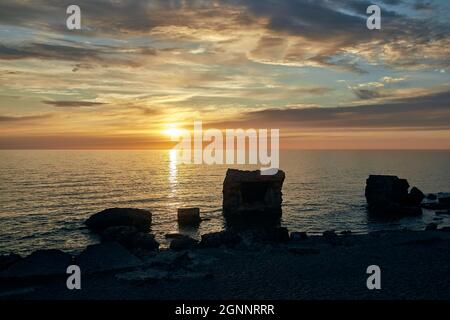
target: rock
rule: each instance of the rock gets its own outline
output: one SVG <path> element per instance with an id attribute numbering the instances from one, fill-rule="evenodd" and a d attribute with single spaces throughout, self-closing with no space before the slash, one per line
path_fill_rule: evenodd
<path id="1" fill-rule="evenodd" d="M 12 253 L 11 253 L 7 255 L 0 255 L 0 271 L 6 270 L 6 269 L 17 262 L 23 258 L 19 255 Z"/>
<path id="2" fill-rule="evenodd" d="M 182 237 L 173 239 L 170 244 L 170 249 L 177 251 L 186 250 L 194 248 L 198 243 L 198 241 L 188 236 L 184 236 Z"/>
<path id="3" fill-rule="evenodd" d="M 110 208 L 112 209 L 107 209 L 93 215 L 87 219 L 85 223 L 89 229 L 93 231 L 98 232 L 102 231 L 110 227 L 121 226 L 131 226 L 136 228 L 140 231 L 144 232 L 148 231 L 151 225 L 152 215 L 150 211 L 140 209 L 126 208 Z"/>
<path id="4" fill-rule="evenodd" d="M 291 232 L 290 235 L 290 240 L 293 241 L 300 241 L 308 239 L 306 238 L 308 237 L 306 232 Z"/>
<path id="5" fill-rule="evenodd" d="M 275 227 L 271 228 L 266 228 L 258 230 L 253 233 L 253 237 L 255 240 L 267 242 L 285 242 L 289 241 L 289 233 L 287 228 L 283 227 Z"/>
<path id="6" fill-rule="evenodd" d="M 177 233 L 168 233 L 170 234 L 165 234 L 165 238 L 168 239 L 172 239 L 183 238 L 184 236 L 183 234 Z"/>
<path id="7" fill-rule="evenodd" d="M 288 251 L 292 253 L 300 255 L 304 255 L 319 254 L 320 252 L 320 250 L 319 249 L 311 248 L 289 248 Z"/>
<path id="8" fill-rule="evenodd" d="M 213 277 L 213 274 L 209 272 L 200 272 L 184 270 L 177 270 L 169 275 L 169 278 L 172 280 L 193 279 L 209 279 Z"/>
<path id="9" fill-rule="evenodd" d="M 437 196 L 434 194 L 427 194 L 426 197 L 426 199 L 431 200 L 437 200 Z"/>
<path id="10" fill-rule="evenodd" d="M 77 263 L 84 273 L 93 273 L 114 270 L 120 270 L 130 268 L 138 267 L 142 265 L 142 261 L 132 254 L 117 242 L 104 242 L 106 243 L 97 244 L 88 246 L 77 258 Z"/>
<path id="11" fill-rule="evenodd" d="M 409 185 L 406 179 L 401 179 L 396 176 L 380 175 L 370 175 L 366 182 L 365 195 L 368 205 L 374 207 L 383 207 L 390 203 L 401 203 L 407 198 L 408 194 Z"/>
<path id="12" fill-rule="evenodd" d="M 200 213 L 200 209 L 198 208 L 178 208 L 177 217 L 178 215 L 178 221 L 179 225 L 186 225 L 188 226 L 197 225 L 201 222 Z"/>
<path id="13" fill-rule="evenodd" d="M 437 230 L 437 226 L 438 227 L 436 223 L 430 223 L 426 226 L 425 230 L 428 231 Z"/>
<path id="14" fill-rule="evenodd" d="M 137 228 L 130 226 L 118 226 L 116 227 L 110 227 L 101 232 L 102 239 L 108 241 L 115 241 L 130 250 L 146 250 L 151 251 L 158 250 L 160 244 L 155 240 L 154 235 L 144 232 L 140 232 Z"/>
<path id="15" fill-rule="evenodd" d="M 443 206 L 438 202 L 437 198 L 433 200 L 426 198 L 422 201 L 421 206 L 421 207 L 426 209 L 435 210 L 443 209 Z"/>
<path id="16" fill-rule="evenodd" d="M 51 277 L 56 277 L 65 276 L 66 274 L 67 267 L 72 264 L 72 256 L 59 250 L 50 249 L 48 250 L 38 250 L 26 257 L 17 261 L 4 271 L 0 273 L 0 279 L 3 280 L 7 279 L 28 280 L 40 280 Z"/>
<path id="17" fill-rule="evenodd" d="M 151 257 L 146 259 L 145 265 L 148 266 L 155 267 L 160 269 L 162 268 L 168 270 L 173 269 L 184 263 L 190 263 L 189 258 L 186 254 L 188 252 L 177 252 L 170 250 L 164 250 Z"/>
<path id="18" fill-rule="evenodd" d="M 406 179 L 401 179 L 395 176 L 377 175 L 370 175 L 366 182 L 365 194 L 368 205 L 369 212 L 373 214 L 391 216 L 389 217 L 414 216 L 421 215 L 422 211 L 419 206 L 423 198 L 421 191 L 416 188 L 412 188 L 412 193 L 408 193 L 409 184 Z M 421 197 L 420 201 L 417 200 Z"/>
<path id="19" fill-rule="evenodd" d="M 438 193 L 438 200 L 439 204 L 446 208 L 450 208 L 450 193 Z"/>
<path id="20" fill-rule="evenodd" d="M 167 279 L 169 275 L 168 271 L 153 269 L 147 269 L 145 270 L 140 270 L 123 273 L 116 275 L 116 279 L 120 280 L 136 282 L 152 282 Z"/>
<path id="21" fill-rule="evenodd" d="M 216 232 L 202 235 L 201 240 L 198 247 L 205 248 L 213 248 L 223 246 L 230 248 L 234 247 L 242 241 L 242 239 L 237 233 L 230 231 L 226 230 L 224 231 Z"/>
<path id="22" fill-rule="evenodd" d="M 244 171 L 233 169 L 228 169 L 223 184 L 223 212 L 225 216 L 244 216 L 256 214 L 259 215 L 272 215 L 281 216 L 282 192 L 281 192 L 286 173 L 280 170 L 275 175 L 261 175 L 260 170 L 252 171 Z"/>
<path id="23" fill-rule="evenodd" d="M 335 231 L 336 230 L 327 230 L 329 231 L 324 231 L 323 233 L 323 237 L 327 240 L 336 239 L 338 237 Z"/>
<path id="24" fill-rule="evenodd" d="M 351 235 L 352 233 L 352 231 L 350 230 L 343 230 L 345 231 L 341 231 L 340 234 L 345 236 L 346 235 Z"/>
<path id="25" fill-rule="evenodd" d="M 425 197 L 424 193 L 417 188 L 415 187 L 413 187 L 410 191 L 407 197 L 406 203 L 411 206 L 419 206 Z"/>
<path id="26" fill-rule="evenodd" d="M 434 214 L 439 215 L 450 215 L 450 210 L 439 210 L 434 212 L 436 213 Z"/>

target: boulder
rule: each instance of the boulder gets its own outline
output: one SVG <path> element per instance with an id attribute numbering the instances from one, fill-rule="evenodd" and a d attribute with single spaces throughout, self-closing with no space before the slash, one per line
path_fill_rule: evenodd
<path id="1" fill-rule="evenodd" d="M 101 232 L 102 239 L 106 241 L 115 241 L 130 250 L 138 249 L 149 250 L 158 250 L 160 244 L 155 240 L 154 235 L 145 232 L 141 232 L 136 228 L 132 226 L 117 226 L 115 227 L 110 227 Z"/>
<path id="2" fill-rule="evenodd" d="M 182 237 L 176 238 L 171 241 L 170 245 L 170 249 L 177 251 L 186 250 L 194 248 L 198 243 L 198 241 L 188 236 L 184 236 Z"/>
<path id="3" fill-rule="evenodd" d="M 312 255 L 319 254 L 320 252 L 320 250 L 316 248 L 290 248 L 287 250 L 291 253 L 298 255 Z"/>
<path id="4" fill-rule="evenodd" d="M 437 200 L 437 198 L 436 194 L 427 194 L 426 197 L 426 199 L 431 200 Z"/>
<path id="5" fill-rule="evenodd" d="M 370 175 L 368 179 L 366 180 L 365 195 L 367 202 L 370 207 L 384 207 L 390 203 L 401 203 L 407 198 L 408 194 L 409 185 L 406 179 L 401 179 L 396 176 L 380 175 Z"/>
<path id="6" fill-rule="evenodd" d="M 445 208 L 450 208 L 450 193 L 446 193 L 440 192 L 442 193 L 438 193 L 438 201 L 441 206 Z"/>
<path id="7" fill-rule="evenodd" d="M 51 277 L 57 277 L 66 275 L 67 267 L 72 264 L 72 256 L 59 250 L 51 249 L 46 250 L 38 250 L 26 257 L 17 261 L 7 269 L 0 273 L 0 279 L 4 280 L 6 279 L 29 280 L 39 280 Z"/>
<path id="8" fill-rule="evenodd" d="M 269 242 L 284 242 L 289 241 L 289 233 L 287 228 L 283 227 L 275 227 L 271 228 L 266 228 L 258 230 L 253 233 L 253 238 L 258 241 Z"/>
<path id="9" fill-rule="evenodd" d="M 169 274 L 167 271 L 155 269 L 148 269 L 144 270 L 140 270 L 123 273 L 116 275 L 116 278 L 119 280 L 135 282 L 152 282 L 167 279 Z"/>
<path id="10" fill-rule="evenodd" d="M 438 227 L 436 223 L 429 223 L 426 227 L 425 229 L 426 231 L 437 230 L 437 226 Z"/>
<path id="11" fill-rule="evenodd" d="M 7 255 L 0 255 L 0 271 L 6 270 L 6 269 L 17 262 L 23 258 L 19 255 L 12 253 L 11 253 Z"/>
<path id="12" fill-rule="evenodd" d="M 307 238 L 307 233 L 305 232 L 291 232 L 290 235 L 290 240 L 293 241 L 299 241 L 306 240 Z"/>
<path id="13" fill-rule="evenodd" d="M 260 170 L 252 171 L 244 171 L 233 169 L 228 169 L 223 184 L 223 212 L 225 216 L 245 216 L 254 214 L 261 215 L 274 215 L 281 216 L 282 192 L 282 188 L 285 177 L 285 173 L 279 169 L 275 175 L 261 175 Z"/>
<path id="14" fill-rule="evenodd" d="M 77 263 L 83 272 L 88 274 L 106 271 L 127 269 L 142 266 L 142 261 L 132 254 L 117 242 L 104 242 L 106 243 L 97 244 L 88 246 L 77 258 Z"/>
<path id="15" fill-rule="evenodd" d="M 328 230 L 323 232 L 323 236 L 326 241 L 335 241 L 338 237 L 338 236 L 335 231 L 336 230 Z"/>
<path id="16" fill-rule="evenodd" d="M 168 239 L 172 239 L 183 238 L 184 236 L 183 234 L 177 233 L 168 233 L 170 234 L 165 234 L 165 238 Z"/>
<path id="17" fill-rule="evenodd" d="M 188 226 L 198 225 L 201 221 L 200 214 L 200 209 L 198 208 L 178 208 L 177 216 L 179 225 Z"/>
<path id="18" fill-rule="evenodd" d="M 107 209 L 93 215 L 87 219 L 85 223 L 89 229 L 96 232 L 100 232 L 110 227 L 121 226 L 131 226 L 136 228 L 140 231 L 146 232 L 150 229 L 152 219 L 152 215 L 150 211 L 140 209 L 128 208 L 110 208 L 112 209 Z"/>
<path id="19" fill-rule="evenodd" d="M 406 203 L 411 206 L 419 206 L 425 197 L 424 193 L 417 188 L 418 187 L 413 187 L 410 191 L 407 197 Z"/>
<path id="20" fill-rule="evenodd" d="M 202 235 L 201 240 L 198 247 L 205 248 L 213 248 L 223 246 L 227 247 L 232 248 L 239 244 L 243 240 L 237 233 L 230 231 L 226 230 L 224 231 L 216 232 Z"/>
<path id="21" fill-rule="evenodd" d="M 370 175 L 366 181 L 365 196 L 368 204 L 369 212 L 379 215 L 396 216 L 412 216 L 421 215 L 420 203 L 425 195 L 417 188 L 413 188 L 411 193 L 408 193 L 409 185 L 406 179 L 401 179 L 396 176 L 378 175 Z"/>

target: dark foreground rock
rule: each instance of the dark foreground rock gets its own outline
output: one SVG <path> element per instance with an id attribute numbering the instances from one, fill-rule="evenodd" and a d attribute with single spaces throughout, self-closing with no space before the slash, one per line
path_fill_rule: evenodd
<path id="1" fill-rule="evenodd" d="M 201 236 L 201 240 L 199 244 L 199 248 L 215 248 L 223 246 L 230 248 L 232 248 L 239 244 L 243 240 L 237 233 L 230 231 L 222 231 L 213 233 L 205 234 Z"/>
<path id="2" fill-rule="evenodd" d="M 178 237 L 173 239 L 170 244 L 170 249 L 175 250 L 173 251 L 178 251 L 191 249 L 197 246 L 198 242 L 198 241 L 188 236 L 181 236 L 183 237 Z"/>
<path id="3" fill-rule="evenodd" d="M 448 193 L 440 192 L 442 193 L 438 193 L 438 200 L 439 204 L 440 204 L 445 208 L 450 208 L 450 193 Z"/>
<path id="4" fill-rule="evenodd" d="M 450 300 L 450 232 L 439 231 L 391 231 L 360 235 L 356 234 L 337 237 L 351 239 L 353 245 L 344 248 L 324 243 L 322 236 L 310 235 L 306 241 L 281 243 L 276 246 L 256 246 L 251 250 L 214 248 L 195 249 L 182 253 L 164 250 L 152 256 L 145 264 L 129 270 L 102 272 L 91 275 L 82 273 L 82 290 L 66 290 L 66 279 L 51 279 L 32 290 L 27 290 L 31 286 L 18 286 L 13 288 L 0 285 L 1 300 L 42 299 L 99 299 L 120 300 L 124 299 L 167 300 L 227 299 L 277 300 L 289 299 L 293 300 L 340 299 L 362 300 L 381 299 Z M 381 266 L 382 290 L 367 290 L 367 267 L 374 264 Z"/>
<path id="5" fill-rule="evenodd" d="M 151 251 L 158 250 L 160 244 L 155 240 L 154 235 L 145 232 L 141 232 L 136 228 L 132 226 L 118 226 L 116 227 L 110 227 L 101 232 L 102 240 L 107 241 L 116 241 L 129 250 Z"/>
<path id="6" fill-rule="evenodd" d="M 369 210 L 371 213 L 379 215 L 393 217 L 400 216 L 414 216 L 421 215 L 422 211 L 419 205 L 425 196 L 418 188 L 414 187 L 408 193 L 409 185 L 406 179 L 401 179 L 396 176 L 382 175 L 370 175 L 366 182 L 365 195 Z"/>
<path id="7" fill-rule="evenodd" d="M 228 169 L 226 175 L 223 185 L 223 213 L 227 216 L 243 216 L 255 214 L 260 215 L 281 215 L 282 193 L 282 188 L 285 177 L 285 173 L 280 170 L 275 175 L 261 175 L 261 171 L 244 171 L 233 169 Z"/>
<path id="8" fill-rule="evenodd" d="M 22 259 L 20 259 L 4 271 L 0 273 L 0 281 L 5 280 L 20 280 L 25 281 L 40 280 L 51 277 L 56 277 L 65 275 L 68 266 L 72 264 L 72 256 L 59 250 L 49 249 L 51 250 L 39 250 L 32 253 L 28 256 Z"/>
<path id="9" fill-rule="evenodd" d="M 131 226 L 136 228 L 139 230 L 144 232 L 149 230 L 151 225 L 152 219 L 152 215 L 150 211 L 140 209 L 128 208 L 110 208 L 112 209 L 107 209 L 93 215 L 87 219 L 85 223 L 89 229 L 96 232 L 100 232 L 110 227 L 121 226 Z"/>
<path id="10" fill-rule="evenodd" d="M 293 241 L 300 241 L 305 240 L 309 237 L 308 236 L 306 232 L 291 232 L 290 235 L 290 240 Z"/>
<path id="11" fill-rule="evenodd" d="M 8 268 L 23 258 L 19 255 L 12 253 L 9 254 L 0 256 L 0 271 L 2 271 Z"/>
<path id="12" fill-rule="evenodd" d="M 200 215 L 200 209 L 198 208 L 178 208 L 177 213 L 178 221 L 179 225 L 186 226 L 195 226 L 199 224 L 200 224 L 201 220 Z"/>
<path id="13" fill-rule="evenodd" d="M 289 232 L 287 228 L 283 227 L 274 227 L 272 228 L 267 228 L 259 229 L 253 232 L 253 239 L 257 241 L 268 242 L 272 242 L 277 243 L 282 242 L 286 242 L 290 240 Z"/>
<path id="14" fill-rule="evenodd" d="M 122 246 L 115 242 L 108 242 L 104 243 L 89 246 L 78 256 L 76 257 L 76 261 L 85 274 L 94 273 L 106 271 L 126 269 L 136 267 L 142 265 L 142 261 L 132 254 Z"/>
<path id="15" fill-rule="evenodd" d="M 433 230 L 437 230 L 438 227 L 436 223 L 430 223 L 426 226 L 425 230 L 428 231 Z"/>

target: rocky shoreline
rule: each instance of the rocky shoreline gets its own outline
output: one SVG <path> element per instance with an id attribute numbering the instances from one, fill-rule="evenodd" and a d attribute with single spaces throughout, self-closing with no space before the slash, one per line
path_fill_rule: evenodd
<path id="1" fill-rule="evenodd" d="M 237 233 L 226 231 L 205 235 L 200 242 L 186 247 L 174 247 L 170 249 L 149 251 L 145 254 L 136 255 L 116 241 L 107 241 L 88 247 L 76 257 L 58 250 L 39 250 L 24 258 L 2 256 L 1 263 L 2 269 L 7 266 L 0 274 L 0 299 L 7 299 L 313 299 L 317 298 L 336 299 L 384 298 L 405 299 L 450 299 L 450 227 L 424 231 L 381 231 L 358 236 L 349 232 L 325 231 L 322 236 L 311 236 L 301 232 L 289 232 L 286 228 L 278 227 L 259 232 Z M 366 288 L 366 268 L 374 263 L 382 268 L 382 290 L 372 291 Z M 82 272 L 82 290 L 68 290 L 66 286 L 66 268 L 72 264 L 78 265 Z M 175 240 L 183 238 L 175 236 Z"/>
<path id="2" fill-rule="evenodd" d="M 440 227 L 432 222 L 422 231 L 379 231 L 361 235 L 346 231 L 338 233 L 332 230 L 324 231 L 322 235 L 309 235 L 305 232 L 292 232 L 275 224 L 268 213 L 266 202 L 279 213 L 283 173 L 276 179 L 260 178 L 253 173 L 243 172 L 244 179 L 237 179 L 239 172 L 233 171 L 233 188 L 240 189 L 247 198 L 238 197 L 233 192 L 226 204 L 241 215 L 236 223 L 242 224 L 241 218 L 248 218 L 252 221 L 268 219 L 269 223 L 250 229 L 232 229 L 202 235 L 200 241 L 179 233 L 165 234 L 170 243 L 169 249 L 161 249 L 153 234 L 149 232 L 152 222 L 152 213 L 146 210 L 130 208 L 110 208 L 94 214 L 85 221 L 87 228 L 100 237 L 100 243 L 89 246 L 76 255 L 57 250 L 38 250 L 25 257 L 14 254 L 0 256 L 0 299 L 316 299 L 357 299 L 370 298 L 419 299 L 450 299 L 450 227 Z M 409 191 L 408 181 L 392 176 L 371 176 L 367 179 L 366 192 L 369 213 L 389 215 L 419 215 L 422 207 L 435 210 L 436 215 L 449 213 L 449 194 L 426 195 L 414 187 Z M 383 290 L 371 291 L 366 288 L 366 268 L 371 265 L 379 265 L 383 273 Z M 196 227 L 202 221 L 199 208 L 179 208 L 178 223 L 182 226 Z M 69 290 L 66 285 L 69 265 L 80 269 L 82 290 Z M 265 214 L 254 216 L 248 212 L 256 210 Z"/>

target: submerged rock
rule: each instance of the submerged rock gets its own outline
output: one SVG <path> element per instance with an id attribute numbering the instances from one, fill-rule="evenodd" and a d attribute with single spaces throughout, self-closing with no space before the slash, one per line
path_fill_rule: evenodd
<path id="1" fill-rule="evenodd" d="M 282 193 L 282 188 L 285 177 L 285 173 L 280 170 L 275 175 L 261 175 L 260 170 L 252 171 L 244 171 L 233 169 L 228 169 L 223 184 L 223 213 L 227 216 L 245 216 L 251 214 L 276 215 L 281 215 Z"/>
<path id="2" fill-rule="evenodd" d="M 107 209 L 93 215 L 87 219 L 85 223 L 88 228 L 96 232 L 100 232 L 110 227 L 121 226 L 131 226 L 136 228 L 141 231 L 148 231 L 150 228 L 152 219 L 152 215 L 150 211 L 140 209 L 128 208 L 110 208 L 112 209 Z"/>
<path id="3" fill-rule="evenodd" d="M 114 270 L 118 270 L 137 267 L 142 265 L 142 261 L 132 254 L 122 246 L 116 242 L 104 242 L 106 243 L 97 244 L 88 246 L 77 258 L 77 263 L 84 273 L 93 273 Z"/>
<path id="4" fill-rule="evenodd" d="M 227 231 L 216 232 L 202 235 L 200 243 L 199 242 L 199 247 L 204 248 L 213 248 L 217 247 L 224 246 L 231 248 L 235 247 L 238 244 L 243 240 L 237 233 L 231 231 Z"/>
<path id="5" fill-rule="evenodd" d="M 178 208 L 177 214 L 178 220 L 179 225 L 190 226 L 194 226 L 200 224 L 201 220 L 200 215 L 200 209 L 198 208 Z"/>
<path id="6" fill-rule="evenodd" d="M 17 261 L 4 271 L 0 273 L 0 279 L 5 279 L 38 280 L 44 278 L 62 276 L 66 274 L 67 267 L 72 264 L 72 256 L 59 250 L 51 249 L 47 250 L 37 250 L 26 257 Z"/>

